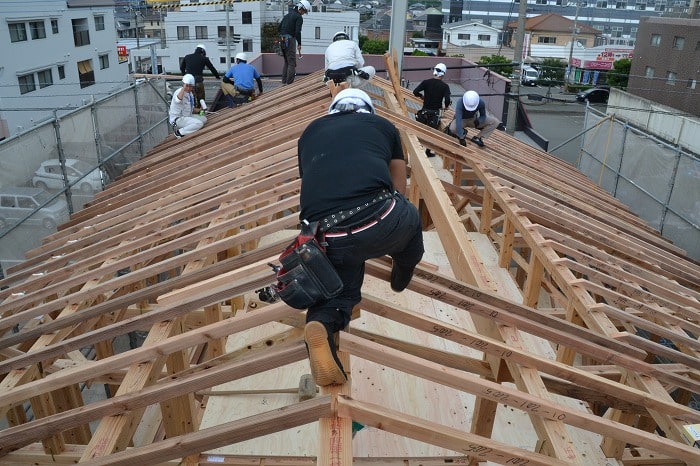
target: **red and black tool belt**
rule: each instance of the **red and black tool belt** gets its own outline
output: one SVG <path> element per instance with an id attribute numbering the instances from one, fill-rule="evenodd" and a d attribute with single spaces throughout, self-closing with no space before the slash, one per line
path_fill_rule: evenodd
<path id="1" fill-rule="evenodd" d="M 283 301 L 290 306 L 297 309 L 305 309 L 313 305 L 336 296 L 343 290 L 343 284 L 337 272 L 325 253 L 325 248 L 318 239 L 323 234 L 319 232 L 319 223 L 303 220 L 300 233 L 293 243 L 289 245 L 279 257 L 281 266 L 272 266 L 277 275 L 277 283 L 271 287 Z"/>

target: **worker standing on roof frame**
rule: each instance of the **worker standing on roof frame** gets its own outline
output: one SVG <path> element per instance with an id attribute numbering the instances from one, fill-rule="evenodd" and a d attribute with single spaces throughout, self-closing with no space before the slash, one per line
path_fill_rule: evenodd
<path id="1" fill-rule="evenodd" d="M 180 69 L 183 74 L 190 74 L 194 76 L 196 84 L 195 83 L 194 93 L 197 103 L 205 99 L 205 90 L 203 80 L 203 72 L 205 67 L 209 69 L 217 79 L 221 79 L 219 73 L 206 55 L 206 50 L 204 44 L 198 44 L 194 52 L 185 56 L 180 65 Z"/>
<path id="2" fill-rule="evenodd" d="M 296 73 L 296 69 L 297 51 L 301 55 L 302 43 L 301 38 L 301 34 L 303 23 L 303 15 L 308 14 L 311 10 L 311 6 L 308 0 L 299 0 L 292 10 L 284 16 L 278 27 L 278 32 L 280 36 L 280 43 L 283 54 L 284 63 L 282 71 L 282 84 L 284 85 L 293 83 Z"/>
<path id="3" fill-rule="evenodd" d="M 448 109 L 451 103 L 451 93 L 449 85 L 441 80 L 445 75 L 447 70 L 446 65 L 442 63 L 438 63 L 433 69 L 433 77 L 422 81 L 414 90 L 413 94 L 423 100 L 422 108 L 416 114 L 416 120 L 435 129 L 439 129 L 443 100 L 444 102 L 444 108 Z M 432 157 L 436 154 L 426 147 L 425 152 L 428 157 Z"/>
<path id="4" fill-rule="evenodd" d="M 334 334 L 348 326 L 353 307 L 360 302 L 366 260 L 388 255 L 393 259 L 390 286 L 398 293 L 407 287 L 424 252 L 421 221 L 417 208 L 404 197 L 406 186 L 406 164 L 398 130 L 391 122 L 377 115 L 369 95 L 362 90 L 350 88 L 339 92 L 332 101 L 328 114 L 310 123 L 299 138 L 298 145 L 299 172 L 301 178 L 300 219 L 319 223 L 328 257 L 344 285 L 339 295 L 308 307 L 304 335 L 310 360 L 311 371 L 316 383 L 321 386 L 345 383 L 346 375 L 336 353 Z"/>

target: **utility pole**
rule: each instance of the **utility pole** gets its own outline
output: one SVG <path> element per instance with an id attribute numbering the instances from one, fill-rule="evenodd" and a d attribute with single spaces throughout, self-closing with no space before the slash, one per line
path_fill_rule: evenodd
<path id="1" fill-rule="evenodd" d="M 231 39 L 232 41 L 230 30 L 230 10 L 231 4 L 230 0 L 226 4 L 226 33 L 225 37 L 227 49 L 227 56 L 226 60 L 227 68 L 227 72 L 232 63 L 231 56 Z"/>
<path id="2" fill-rule="evenodd" d="M 519 100 L 519 92 L 522 69 L 522 63 L 524 52 L 525 27 L 527 11 L 527 0 L 520 0 L 519 5 L 519 13 L 516 34 L 516 43 L 514 51 L 514 59 L 519 65 L 514 74 L 514 78 L 511 81 L 511 89 L 508 104 L 508 113 L 506 125 L 506 132 L 512 135 L 515 133 L 517 117 L 517 111 Z"/>
<path id="3" fill-rule="evenodd" d="M 573 62 L 573 51 L 574 45 L 578 31 L 577 24 L 579 14 L 580 2 L 581 1 L 577 0 L 576 5 L 575 17 L 573 27 L 569 53 L 567 81 L 569 84 L 572 80 L 573 68 L 572 60 Z"/>

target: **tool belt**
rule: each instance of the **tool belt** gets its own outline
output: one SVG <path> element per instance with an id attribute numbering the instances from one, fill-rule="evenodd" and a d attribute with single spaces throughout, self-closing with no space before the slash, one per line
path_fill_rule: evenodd
<path id="1" fill-rule="evenodd" d="M 271 286 L 275 293 L 288 305 L 297 309 L 305 309 L 320 302 L 337 296 L 343 290 L 343 284 L 337 272 L 325 253 L 325 243 L 318 240 L 324 236 L 320 231 L 318 222 L 310 222 L 302 221 L 300 234 L 283 252 L 279 258 L 282 267 L 273 264 L 269 264 L 276 273 L 277 283 Z"/>
<path id="2" fill-rule="evenodd" d="M 339 84 L 346 81 L 347 77 L 355 73 L 355 69 L 353 66 L 350 66 L 332 70 L 330 69 L 325 71 L 325 75 L 328 80 L 332 80 L 335 84 Z"/>
<path id="3" fill-rule="evenodd" d="M 436 129 L 440 126 L 440 110 L 420 109 L 416 114 L 416 120 L 419 122 L 429 126 Z"/>

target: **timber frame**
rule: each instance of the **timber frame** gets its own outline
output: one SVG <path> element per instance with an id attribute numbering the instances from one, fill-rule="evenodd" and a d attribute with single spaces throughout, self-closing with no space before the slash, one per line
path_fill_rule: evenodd
<path id="1" fill-rule="evenodd" d="M 409 164 L 409 199 L 420 207 L 430 254 L 423 259 L 406 293 L 392 293 L 386 284 L 392 267 L 388 258 L 368 261 L 363 299 L 348 330 L 339 334 L 339 354 L 349 374 L 348 384 L 321 388 L 309 399 L 299 399 L 289 384 L 309 369 L 302 334 L 304 314 L 281 303 L 260 302 L 256 291 L 273 281 L 269 265 L 296 234 L 299 186 L 296 141 L 309 122 L 325 114 L 336 88 L 323 83 L 321 71 L 270 91 L 246 106 L 219 111 L 197 135 L 178 140 L 170 137 L 124 173 L 0 281 L 0 404 L 6 427 L 0 431 L 0 464 L 106 464 L 349 465 L 525 464 L 530 465 L 700 465 L 700 450 L 683 441 L 684 424 L 700 424 L 700 413 L 688 406 L 700 392 L 700 266 L 571 166 L 498 130 L 484 148 L 459 146 L 455 139 L 414 121 L 415 97 L 399 85 L 392 59 L 387 55 L 388 80 L 376 76 L 366 88 L 380 113 L 399 128 Z M 114 342 L 132 332 L 145 332 L 143 345 L 118 353 Z M 88 401 L 81 387 L 105 385 L 108 397 Z M 518 417 L 523 424 L 497 427 L 505 415 Z M 431 160 L 423 155 L 426 146 L 441 156 Z M 95 359 L 87 359 L 81 349 L 94 349 Z"/>

